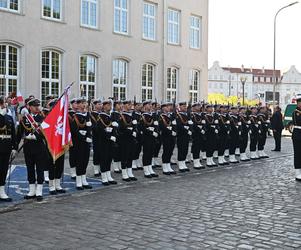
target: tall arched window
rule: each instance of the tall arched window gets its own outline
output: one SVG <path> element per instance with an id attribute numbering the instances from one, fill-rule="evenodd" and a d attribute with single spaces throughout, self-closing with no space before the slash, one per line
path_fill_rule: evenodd
<path id="1" fill-rule="evenodd" d="M 167 81 L 166 96 L 166 100 L 169 102 L 176 100 L 177 100 L 177 95 L 178 77 L 178 69 L 175 67 L 171 67 L 167 69 Z"/>
<path id="2" fill-rule="evenodd" d="M 126 87 L 127 89 L 128 79 L 128 62 L 124 60 L 120 59 L 117 59 L 113 61 L 113 97 L 117 100 L 124 100 L 127 98 Z"/>
<path id="3" fill-rule="evenodd" d="M 142 97 L 142 101 L 148 100 L 152 100 L 153 99 L 153 95 L 154 77 L 154 73 L 155 66 L 151 64 L 144 64 L 142 67 L 141 91 L 142 91 L 141 95 Z"/>
<path id="4" fill-rule="evenodd" d="M 17 91 L 19 70 L 18 67 L 19 56 L 18 53 L 18 48 L 10 45 L 4 44 L 0 44 L 0 95 L 8 96 L 11 92 L 15 92 Z"/>
<path id="5" fill-rule="evenodd" d="M 41 63 L 41 96 L 42 104 L 45 104 L 47 94 L 48 95 L 53 95 L 58 97 L 60 95 L 61 79 L 61 55 L 59 52 L 52 50 L 44 50 L 43 52 L 42 50 Z"/>
<path id="6" fill-rule="evenodd" d="M 193 102 L 197 102 L 198 100 L 198 95 L 200 79 L 200 72 L 198 70 L 194 70 L 194 69 L 190 71 L 189 88 L 189 92 L 190 100 Z"/>
<path id="7" fill-rule="evenodd" d="M 94 99 L 95 97 L 96 76 L 96 62 L 97 58 L 95 56 L 89 55 L 84 55 L 80 57 L 80 92 L 81 96 L 86 98 L 87 99 Z"/>

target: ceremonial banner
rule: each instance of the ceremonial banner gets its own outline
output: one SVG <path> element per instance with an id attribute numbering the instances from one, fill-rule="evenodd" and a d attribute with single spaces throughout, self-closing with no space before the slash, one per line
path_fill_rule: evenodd
<path id="1" fill-rule="evenodd" d="M 72 144 L 69 120 L 68 118 L 69 100 L 69 88 L 67 88 L 61 98 L 57 102 L 51 111 L 45 119 L 41 125 L 42 129 L 48 145 L 48 148 L 52 156 L 54 162 L 67 151 Z"/>

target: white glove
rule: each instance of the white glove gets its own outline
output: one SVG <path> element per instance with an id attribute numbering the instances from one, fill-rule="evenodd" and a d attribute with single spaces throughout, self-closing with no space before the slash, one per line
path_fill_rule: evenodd
<path id="1" fill-rule="evenodd" d="M 259 126 L 261 123 L 261 121 L 258 121 Z"/>
<path id="2" fill-rule="evenodd" d="M 169 126 L 169 127 L 166 128 L 171 131 L 172 129 L 173 128 Z"/>
<path id="3" fill-rule="evenodd" d="M 270 120 L 265 121 L 268 123 L 270 123 Z"/>
<path id="4" fill-rule="evenodd" d="M 251 129 L 249 132 L 250 136 L 252 133 Z"/>
<path id="5" fill-rule="evenodd" d="M 153 132 L 152 134 L 156 139 L 158 137 L 158 133 L 157 132 Z"/>
<path id="6" fill-rule="evenodd" d="M 111 133 L 113 130 L 113 128 L 111 127 L 106 127 L 105 130 L 106 132 Z"/>
<path id="7" fill-rule="evenodd" d="M 199 126 L 198 124 L 198 128 L 201 129 L 204 127 L 200 125 Z"/>
<path id="8" fill-rule="evenodd" d="M 193 125 L 193 121 L 191 120 L 189 120 L 188 123 L 189 125 Z"/>
<path id="9" fill-rule="evenodd" d="M 112 136 L 110 138 L 111 141 L 116 142 L 116 137 Z"/>
<path id="10" fill-rule="evenodd" d="M 192 133 L 191 131 L 190 131 L 188 131 L 188 135 L 190 135 L 191 137 Z"/>
<path id="11" fill-rule="evenodd" d="M 128 130 L 133 130 L 133 127 L 127 127 Z"/>
<path id="12" fill-rule="evenodd" d="M 251 121 L 250 120 L 246 123 L 251 124 Z"/>
<path id="13" fill-rule="evenodd" d="M 172 131 L 172 136 L 176 137 L 175 136 L 178 134 L 174 131 Z"/>
<path id="14" fill-rule="evenodd" d="M 156 126 L 158 126 L 158 124 L 159 126 L 158 121 L 154 121 L 154 123 L 152 123 Z"/>
<path id="15" fill-rule="evenodd" d="M 227 131 L 228 136 L 230 133 L 230 131 Z"/>
<path id="16" fill-rule="evenodd" d="M 185 126 L 183 127 L 187 130 L 189 130 L 189 126 Z"/>
<path id="17" fill-rule="evenodd" d="M 238 122 L 238 125 L 241 126 L 243 124 L 240 122 Z"/>
<path id="18" fill-rule="evenodd" d="M 17 150 L 12 150 L 11 153 L 10 157 L 12 158 L 16 158 L 15 157 L 17 153 Z"/>
<path id="19" fill-rule="evenodd" d="M 203 134 L 205 134 L 205 130 L 201 130 L 201 134 L 205 135 Z"/>
<path id="20" fill-rule="evenodd" d="M 206 121 L 204 120 L 203 119 L 201 123 L 203 124 L 206 124 Z"/>
<path id="21" fill-rule="evenodd" d="M 256 127 L 258 127 L 258 124 L 255 124 Z"/>
<path id="22" fill-rule="evenodd" d="M 218 130 L 216 129 L 215 128 L 215 133 L 218 134 Z"/>
<path id="23" fill-rule="evenodd" d="M 133 137 L 136 137 L 138 135 L 136 134 L 138 133 L 134 132 L 132 133 Z"/>
<path id="24" fill-rule="evenodd" d="M 176 120 L 173 120 L 172 123 L 172 125 L 177 125 L 177 124 Z"/>
<path id="25" fill-rule="evenodd" d="M 154 127 L 148 127 L 148 130 L 152 132 L 155 130 Z"/>
<path id="26" fill-rule="evenodd" d="M 119 127 L 119 124 L 118 123 L 114 121 L 113 123 L 112 121 L 112 126 L 115 127 Z"/>
<path id="27" fill-rule="evenodd" d="M 37 140 L 36 135 L 35 134 L 31 134 L 31 140 Z"/>
<path id="28" fill-rule="evenodd" d="M 92 141 L 92 139 L 88 137 L 86 138 L 86 142 L 91 143 Z"/>
<path id="29" fill-rule="evenodd" d="M 227 121 L 226 124 L 230 124 L 230 121 Z"/>
<path id="30" fill-rule="evenodd" d="M 79 130 L 79 133 L 84 136 L 87 134 L 87 131 L 83 130 Z"/>
<path id="31" fill-rule="evenodd" d="M 216 124 L 220 123 L 219 122 L 217 119 L 213 122 Z"/>
<path id="32" fill-rule="evenodd" d="M 261 134 L 261 130 L 257 131 L 260 133 L 258 134 Z"/>
<path id="33" fill-rule="evenodd" d="M 137 125 L 137 120 L 133 120 L 132 123 L 133 125 Z"/>
<path id="34" fill-rule="evenodd" d="M 241 135 L 241 131 L 239 131 L 239 135 Z"/>
<path id="35" fill-rule="evenodd" d="M 89 127 L 93 126 L 92 125 L 91 121 L 87 121 L 89 122 L 86 122 L 86 126 Z"/>

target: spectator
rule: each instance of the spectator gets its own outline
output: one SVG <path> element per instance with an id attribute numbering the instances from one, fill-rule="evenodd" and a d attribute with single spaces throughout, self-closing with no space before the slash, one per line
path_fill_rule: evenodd
<path id="1" fill-rule="evenodd" d="M 275 140 L 275 149 L 271 151 L 275 151 L 280 152 L 281 150 L 281 139 L 282 131 L 284 128 L 282 120 L 282 117 L 281 108 L 278 106 L 276 107 L 271 119 L 271 126 L 273 131 L 273 135 Z"/>

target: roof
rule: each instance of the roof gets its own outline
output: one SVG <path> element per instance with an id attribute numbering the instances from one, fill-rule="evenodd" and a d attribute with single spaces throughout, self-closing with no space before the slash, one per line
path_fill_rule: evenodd
<path id="1" fill-rule="evenodd" d="M 232 73 L 245 74 L 247 73 L 252 74 L 255 76 L 263 76 L 272 77 L 273 75 L 273 70 L 271 69 L 262 69 L 244 68 L 245 67 L 238 68 L 226 67 L 222 67 L 223 70 L 229 71 Z M 276 76 L 277 77 L 279 78 L 281 75 L 281 71 L 279 70 L 275 70 Z"/>

